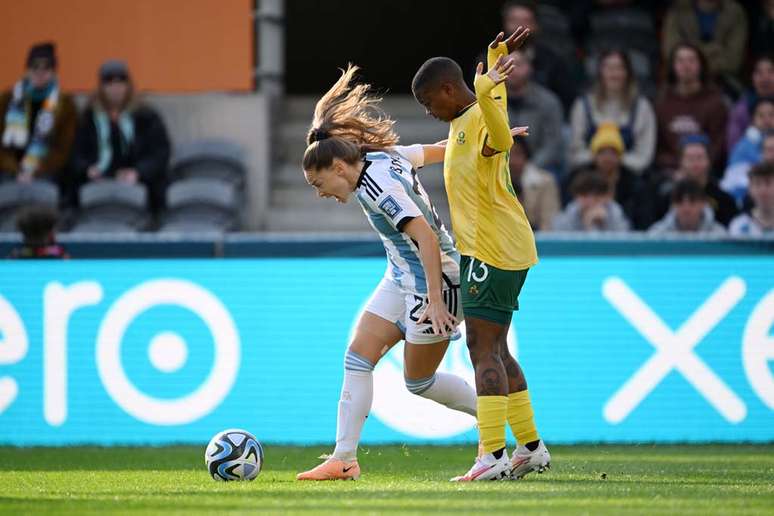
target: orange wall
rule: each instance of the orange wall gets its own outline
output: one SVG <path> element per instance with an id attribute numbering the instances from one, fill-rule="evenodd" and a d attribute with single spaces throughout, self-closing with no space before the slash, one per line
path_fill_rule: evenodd
<path id="1" fill-rule="evenodd" d="M 57 42 L 60 80 L 65 90 L 86 91 L 94 88 L 99 64 L 109 58 L 126 59 L 138 89 L 162 92 L 245 91 L 252 90 L 253 40 L 252 0 L 0 0 L 0 88 L 7 89 L 22 75 L 28 48 L 33 43 L 48 40 Z"/>

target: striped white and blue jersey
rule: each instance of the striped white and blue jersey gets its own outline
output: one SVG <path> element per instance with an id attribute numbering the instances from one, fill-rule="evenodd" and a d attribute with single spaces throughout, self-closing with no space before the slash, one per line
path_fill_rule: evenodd
<path id="1" fill-rule="evenodd" d="M 403 230 L 404 226 L 415 217 L 424 217 L 437 236 L 440 246 L 442 271 L 444 275 L 443 289 L 459 285 L 459 255 L 451 237 L 438 216 L 425 190 L 418 179 L 416 169 L 423 165 L 423 150 L 410 147 L 395 147 L 389 151 L 366 153 L 363 169 L 355 193 L 370 223 L 380 236 L 388 259 L 388 267 L 384 276 L 404 291 L 427 295 L 427 284 L 417 244 Z"/>

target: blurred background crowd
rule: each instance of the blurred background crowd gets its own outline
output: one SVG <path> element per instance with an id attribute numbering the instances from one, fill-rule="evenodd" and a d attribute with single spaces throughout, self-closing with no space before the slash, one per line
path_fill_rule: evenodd
<path id="1" fill-rule="evenodd" d="M 530 126 L 529 137 L 517 139 L 510 155 L 511 179 L 535 230 L 571 232 L 647 232 L 652 235 L 687 234 L 762 237 L 774 235 L 774 0 L 739 2 L 731 0 L 627 1 L 607 0 L 564 2 L 515 0 L 495 3 L 500 24 L 476 29 L 489 35 L 527 25 L 534 33 L 527 45 L 511 54 L 517 66 L 507 80 L 510 124 Z M 240 143 L 217 137 L 174 145 L 174 131 L 162 111 L 141 95 L 132 68 L 120 54 L 104 60 L 93 73 L 93 92 L 68 92 L 61 86 L 57 40 L 31 42 L 16 80 L 0 93 L 0 231 L 36 226 L 38 244 L 48 244 L 50 230 L 89 232 L 285 230 L 351 230 L 347 224 L 320 227 L 306 211 L 312 195 L 304 190 L 299 164 L 305 126 L 315 99 L 334 75 L 326 75 L 299 86 L 298 79 L 283 92 L 269 94 L 270 169 L 267 185 L 268 211 L 301 213 L 307 225 L 244 222 L 245 187 L 253 173 Z M 445 128 L 428 126 L 420 107 L 398 90 L 386 110 L 394 111 L 404 143 L 430 142 Z M 304 71 L 304 59 L 315 59 L 315 48 L 306 47 L 301 58 L 293 40 L 303 23 L 287 27 L 287 48 L 284 57 L 288 80 Z M 325 9 L 318 4 L 288 1 L 286 11 Z M 375 37 L 359 50 L 389 45 L 391 40 Z M 472 75 L 476 58 L 454 55 Z M 350 57 L 342 47 L 334 60 L 342 67 Z M 321 26 L 319 35 L 305 33 L 307 41 L 326 37 Z M 391 38 L 420 36 L 391 30 Z M 443 190 L 430 188 L 440 205 Z M 405 9 L 395 16 L 398 26 Z M 411 56 L 420 62 L 429 56 Z"/>

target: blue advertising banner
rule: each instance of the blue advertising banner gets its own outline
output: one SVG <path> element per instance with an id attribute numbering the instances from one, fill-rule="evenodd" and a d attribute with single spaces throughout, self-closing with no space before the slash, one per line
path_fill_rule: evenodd
<path id="1" fill-rule="evenodd" d="M 333 441 L 343 359 L 348 337 L 361 309 L 384 272 L 384 258 L 295 259 L 38 261 L 0 263 L 0 444 L 30 445 L 205 442 L 216 432 L 229 427 L 244 427 L 265 442 L 309 444 Z M 540 433 L 550 442 L 641 442 L 774 441 L 774 260 L 767 256 L 691 257 L 546 257 L 529 273 L 509 340 L 527 375 Z M 400 344 L 383 359 L 374 372 L 375 399 L 363 436 L 364 443 L 405 442 L 475 442 L 474 419 L 408 393 L 403 382 Z M 441 368 L 472 380 L 472 370 L 463 338 L 452 343 Z"/>

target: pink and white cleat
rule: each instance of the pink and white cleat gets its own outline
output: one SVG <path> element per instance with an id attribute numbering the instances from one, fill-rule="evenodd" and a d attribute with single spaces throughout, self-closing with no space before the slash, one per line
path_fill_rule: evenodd
<path id="1" fill-rule="evenodd" d="M 498 480 L 503 478 L 507 478 L 510 474 L 510 461 L 507 453 L 504 449 L 502 455 L 499 460 L 491 453 L 483 454 L 476 458 L 474 464 L 471 468 L 465 475 L 452 478 L 451 481 L 456 482 L 482 481 L 485 480 Z"/>
<path id="2" fill-rule="evenodd" d="M 518 446 L 511 459 L 511 469 L 510 478 L 513 480 L 520 480 L 526 475 L 532 472 L 542 473 L 550 468 L 551 456 L 542 440 L 534 451 L 530 451 L 524 446 Z"/>
<path id="3" fill-rule="evenodd" d="M 357 480 L 360 476 L 361 471 L 357 460 L 347 462 L 331 457 L 311 470 L 300 473 L 296 476 L 297 480 L 310 480 L 314 481 L 335 480 Z"/>

